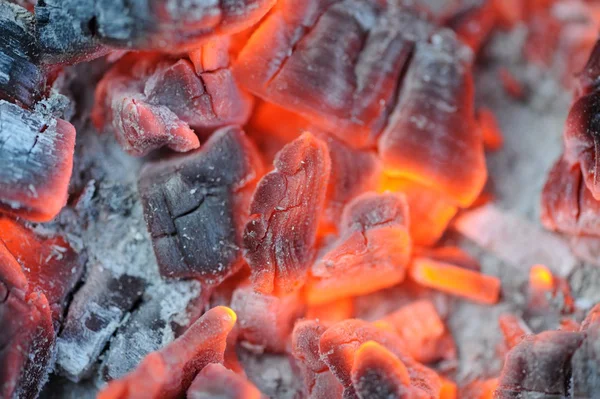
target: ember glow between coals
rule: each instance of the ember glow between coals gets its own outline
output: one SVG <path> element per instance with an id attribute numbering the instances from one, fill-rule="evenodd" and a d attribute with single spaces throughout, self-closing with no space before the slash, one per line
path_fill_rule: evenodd
<path id="1" fill-rule="evenodd" d="M 527 283 L 518 290 L 523 299 L 505 298 L 501 276 L 484 272 L 478 255 L 469 255 L 465 237 L 497 253 L 502 245 L 489 245 L 487 237 L 510 223 L 496 214 L 493 182 L 488 177 L 485 154 L 503 155 L 504 139 L 494 112 L 476 100 L 477 70 L 485 63 L 487 42 L 494 35 L 526 29 L 523 58 L 576 90 L 564 133 L 564 154 L 550 172 L 541 196 L 543 226 L 593 250 L 600 232 L 598 173 L 600 47 L 593 48 L 600 19 L 600 6 L 579 0 L 419 2 L 364 0 L 249 0 L 230 2 L 47 0 L 13 2 L 0 0 L 0 60 L 0 111 L 0 398 L 60 397 L 62 387 L 103 398 L 259 398 L 263 397 L 350 398 L 508 398 L 527 397 L 596 398 L 600 389 L 598 306 L 573 293 L 568 274 L 551 264 L 519 264 Z M 496 310 L 509 300 L 513 306 L 494 320 L 469 319 L 465 330 L 494 330 L 503 338 L 487 352 L 501 364 L 495 372 L 462 368 L 466 351 L 450 321 L 462 303 Z M 520 102 L 528 102 L 528 88 L 504 65 L 498 65 L 495 89 Z M 564 239 L 547 232 L 536 246 L 553 255 L 563 248 Z M 520 260 L 518 252 L 499 255 Z"/>

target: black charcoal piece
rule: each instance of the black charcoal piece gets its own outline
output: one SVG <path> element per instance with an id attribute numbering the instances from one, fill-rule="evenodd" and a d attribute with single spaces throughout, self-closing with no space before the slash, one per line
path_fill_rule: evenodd
<path id="1" fill-rule="evenodd" d="M 41 113 L 29 111 L 0 99 L 0 210 L 34 221 L 47 221 L 53 218 L 62 208 L 66 202 L 68 186 L 72 171 L 73 157 L 75 142 L 75 130 L 71 124 L 63 120 L 45 116 Z"/>
<path id="2" fill-rule="evenodd" d="M 241 263 L 240 238 L 250 194 L 249 190 L 258 176 L 260 167 L 256 151 L 240 129 L 235 127 L 228 127 L 215 132 L 201 149 L 176 158 L 148 164 L 142 171 L 138 186 L 144 207 L 145 216 L 161 274 L 166 277 L 185 277 L 196 278 L 209 285 L 218 283 L 237 270 Z"/>
<path id="3" fill-rule="evenodd" d="M 0 98 L 30 108 L 40 99 L 45 83 L 45 74 L 38 64 L 38 57 L 39 53 L 34 32 L 33 15 L 25 9 L 17 5 L 1 0 L 0 5 Z"/>

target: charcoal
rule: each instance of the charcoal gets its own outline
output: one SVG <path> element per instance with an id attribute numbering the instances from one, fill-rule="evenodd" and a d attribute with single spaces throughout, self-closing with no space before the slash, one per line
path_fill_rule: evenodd
<path id="1" fill-rule="evenodd" d="M 34 26 L 33 15 L 22 7 L 4 1 L 0 3 L 0 99 L 15 103 L 28 108 L 32 108 L 36 102 L 41 99 L 44 90 L 45 80 L 45 72 L 39 65 L 39 51 L 34 33 Z"/>
<path id="2" fill-rule="evenodd" d="M 134 369 L 146 355 L 161 348 L 174 339 L 176 332 L 174 326 L 187 327 L 187 314 L 186 309 L 199 294 L 200 290 L 197 282 L 186 282 L 182 281 L 156 285 L 148 288 L 144 294 L 143 301 L 131 315 L 121 325 L 116 334 L 109 343 L 109 347 L 103 356 L 101 371 L 103 379 L 107 380 L 118 379 Z"/>
<path id="3" fill-rule="evenodd" d="M 340 227 L 341 236 L 332 246 L 310 269 L 310 278 L 307 287 L 307 300 L 311 305 L 330 302 L 338 298 L 365 294 L 397 284 L 404 279 L 411 252 L 412 246 L 408 230 L 408 209 L 404 197 L 394 194 L 378 194 L 370 192 L 358 196 L 345 207 L 341 220 Z"/>
<path id="4" fill-rule="evenodd" d="M 226 399 L 262 399 L 260 391 L 249 381 L 244 376 L 237 374 L 221 365 L 213 363 L 206 366 L 196 377 L 187 392 L 187 399 L 211 399 L 215 398 Z"/>
<path id="5" fill-rule="evenodd" d="M 382 169 L 382 165 L 375 153 L 368 151 L 356 150 L 333 136 L 327 135 L 324 141 L 326 141 L 331 159 L 331 172 L 324 214 L 321 223 L 331 226 L 330 229 L 336 229 L 342 215 L 344 205 L 355 197 L 364 192 L 376 190 L 379 186 Z"/>
<path id="6" fill-rule="evenodd" d="M 94 265 L 86 278 L 86 282 L 73 298 L 61 332 L 57 340 L 57 366 L 60 373 L 75 382 L 89 376 L 97 359 L 127 313 L 142 296 L 144 289 L 144 280 L 139 277 L 125 275 L 116 276 L 109 270 Z"/>
<path id="7" fill-rule="evenodd" d="M 244 124 L 249 117 L 250 99 L 238 89 L 228 68 L 228 60 L 211 60 L 209 55 L 202 57 L 201 51 L 220 54 L 227 51 L 227 41 L 219 40 L 208 43 L 193 53 L 194 66 L 190 60 L 148 55 L 131 54 L 121 58 L 101 80 L 96 89 L 96 103 L 92 115 L 97 128 L 109 126 L 125 150 L 135 156 L 145 155 L 155 149 L 166 146 L 176 151 L 185 152 L 199 147 L 200 143 L 193 129 L 198 133 L 209 133 L 218 128 L 232 124 Z"/>
<path id="8" fill-rule="evenodd" d="M 321 359 L 319 351 L 319 342 L 320 338 L 327 328 L 318 321 L 312 320 L 303 320 L 296 323 L 293 331 L 292 338 L 291 351 L 296 360 L 303 375 L 304 380 L 305 394 L 307 398 L 313 399 L 342 398 L 343 392 L 343 387 Z"/>
<path id="9" fill-rule="evenodd" d="M 600 109 L 600 91 L 594 91 L 589 94 L 582 96 L 572 105 L 567 118 L 564 134 L 564 139 L 565 151 L 564 158 L 569 165 L 579 164 L 585 184 L 595 198 L 600 200 L 600 188 L 598 175 L 600 172 L 598 169 L 598 150 L 600 147 L 600 122 L 596 117 Z"/>
<path id="10" fill-rule="evenodd" d="M 418 390 L 410 386 L 410 376 L 405 365 L 389 351 L 372 340 L 361 345 L 356 353 L 352 370 L 352 383 L 357 396 L 362 399 L 412 398 L 411 397 L 420 397 Z"/>
<path id="11" fill-rule="evenodd" d="M 414 41 L 427 39 L 432 26 L 420 14 L 391 5 L 384 7 L 384 3 L 364 0 L 287 0 L 279 3 L 257 30 L 253 34 L 237 59 L 234 69 L 238 81 L 252 92 L 267 101 L 299 113 L 354 146 L 371 145 L 384 126 L 395 103 L 400 79 L 414 46 Z"/>
<path id="12" fill-rule="evenodd" d="M 44 237 L 28 229 L 24 226 L 6 217 L 0 217 L 0 240 L 21 265 L 24 274 L 29 282 L 30 290 L 44 294 L 49 303 L 56 328 L 62 319 L 67 297 L 80 279 L 85 265 L 85 255 L 76 253 L 66 240 L 62 236 Z"/>
<path id="13" fill-rule="evenodd" d="M 180 398 L 187 391 L 197 373 L 210 363 L 223 363 L 227 336 L 236 322 L 236 314 L 230 309 L 220 306 L 212 309 L 207 312 L 199 319 L 180 337 L 162 349 L 146 356 L 136 369 L 119 380 L 114 380 L 98 395 L 98 399 L 119 399 L 134 398 L 142 396 L 146 398 L 159 399 Z"/>
<path id="14" fill-rule="evenodd" d="M 71 175 L 75 140 L 75 130 L 72 125 L 65 121 L 24 110 L 16 105 L 0 100 L 0 182 L 0 210 L 34 221 L 47 221 L 55 217 L 65 204 L 67 199 L 67 191 Z"/>
<path id="15" fill-rule="evenodd" d="M 379 328 L 372 324 L 365 321 L 354 319 L 349 319 L 334 325 L 326 330 L 321 337 L 319 347 L 322 358 L 332 372 L 339 380 L 346 390 L 353 391 L 351 374 L 356 352 L 361 345 L 369 341 L 374 341 L 383 346 L 392 353 L 406 366 L 410 379 L 411 387 L 415 388 L 423 397 L 432 398 L 438 397 L 441 386 L 440 380 L 435 372 L 420 364 L 410 357 L 404 344 L 400 337 L 393 333 Z"/>
<path id="16" fill-rule="evenodd" d="M 256 188 L 250 207 L 250 219 L 246 226 L 243 237 L 244 255 L 252 271 L 252 279 L 255 290 L 265 293 L 289 293 L 301 287 L 305 280 L 308 268 L 313 259 L 319 215 L 323 209 L 331 164 L 326 144 L 309 133 L 304 133 L 297 139 L 287 145 L 278 153 L 274 163 L 275 170 L 263 177 Z"/>
<path id="17" fill-rule="evenodd" d="M 27 280 L 19 264 L 1 241 L 0 244 L 0 323 L 1 327 L 0 332 L 0 398 L 35 398 L 45 383 L 50 370 L 51 360 L 55 336 L 49 304 L 43 293 L 33 292 L 29 289 Z"/>
<path id="18" fill-rule="evenodd" d="M 581 345 L 575 352 L 571 360 L 572 379 L 571 386 L 571 390 L 573 398 L 593 398 L 598 394 L 600 387 L 600 370 L 597 368 L 600 361 L 600 321 L 598 318 L 598 304 L 590 312 L 582 324 L 581 329 L 584 333 L 585 337 Z"/>
<path id="19" fill-rule="evenodd" d="M 477 54 L 495 27 L 497 22 L 497 11 L 494 3 L 486 0 L 476 0 L 474 1 L 469 1 L 461 5 L 444 24 L 455 32 L 460 40 L 471 48 Z"/>
<path id="20" fill-rule="evenodd" d="M 218 35 L 238 32 L 257 22 L 274 5 L 274 0 L 246 0 L 231 2 L 192 2 L 164 0 L 103 0 L 99 1 L 91 0 L 41 0 L 36 7 L 37 23 L 40 28 L 39 39 L 44 51 L 58 60 L 69 59 L 88 59 L 106 51 L 104 46 L 145 50 L 156 50 L 175 53 L 186 51 L 195 47 L 201 42 Z"/>
<path id="21" fill-rule="evenodd" d="M 524 339 L 507 354 L 504 365 L 495 394 L 498 399 L 518 398 L 528 395 L 540 394 L 545 398 L 559 398 L 568 397 L 569 393 L 568 389 L 570 382 L 570 364 L 573 354 L 582 343 L 584 336 L 578 332 L 556 331 L 547 331 L 534 336 L 529 336 Z"/>
<path id="22" fill-rule="evenodd" d="M 474 92 L 471 68 L 472 52 L 460 43 L 452 33 L 446 30 L 440 30 L 432 36 L 431 43 L 418 43 L 401 92 L 398 104 L 390 118 L 390 122 L 379 139 L 378 148 L 387 172 L 392 175 L 409 178 L 434 189 L 464 207 L 471 205 L 481 192 L 487 176 L 482 137 L 476 125 L 474 114 Z"/>
<path id="23" fill-rule="evenodd" d="M 255 149 L 239 128 L 229 127 L 217 131 L 200 150 L 172 159 L 148 164 L 141 173 L 138 186 L 144 207 L 146 220 L 161 274 L 166 277 L 187 277 L 199 279 L 206 285 L 218 284 L 241 267 L 242 263 L 240 241 L 251 189 L 261 170 L 258 156 Z"/>
<path id="24" fill-rule="evenodd" d="M 297 293 L 282 297 L 273 296 L 255 292 L 250 284 L 238 288 L 234 291 L 231 302 L 231 307 L 236 313 L 240 322 L 239 335 L 240 339 L 244 340 L 261 349 L 281 353 L 285 350 L 295 322 L 304 312 L 304 305 Z"/>
<path id="25" fill-rule="evenodd" d="M 582 71 L 580 72 L 578 77 L 579 81 L 579 91 L 583 94 L 588 94 L 599 88 L 598 87 L 598 83 L 600 82 L 600 40 L 597 40 Z"/>

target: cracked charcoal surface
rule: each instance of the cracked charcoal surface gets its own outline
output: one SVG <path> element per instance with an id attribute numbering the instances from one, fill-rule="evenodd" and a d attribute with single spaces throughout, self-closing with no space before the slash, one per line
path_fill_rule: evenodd
<path id="1" fill-rule="evenodd" d="M 35 221 L 46 221 L 52 219 L 66 203 L 68 186 L 71 173 L 75 140 L 75 130 L 71 124 L 61 119 L 56 119 L 39 112 L 31 112 L 0 99 L 0 150 L 3 154 L 0 158 L 0 207 L 3 211 Z"/>
<path id="2" fill-rule="evenodd" d="M 231 34 L 249 27 L 260 19 L 274 5 L 274 0 L 246 0 L 225 2 L 201 0 L 186 1 L 178 0 L 84 0 L 39 0 L 36 9 L 40 31 L 39 38 L 46 53 L 55 55 L 54 60 L 84 59 L 101 55 L 105 49 L 102 45 L 143 50 L 156 50 L 175 53 L 185 51 L 218 34 Z"/>
<path id="3" fill-rule="evenodd" d="M 161 274 L 166 277 L 186 277 L 195 278 L 208 285 L 218 284 L 242 266 L 240 239 L 251 189 L 261 170 L 258 154 L 241 129 L 234 127 L 228 127 L 215 132 L 202 148 L 194 152 L 169 160 L 148 164 L 141 174 L 139 182 L 139 190 L 144 205 L 146 221 L 153 243 Z"/>
<path id="4" fill-rule="evenodd" d="M 254 193 L 250 207 L 250 219 L 246 226 L 243 237 L 244 243 L 244 256 L 252 270 L 252 280 L 255 290 L 265 293 L 289 293 L 298 289 L 305 281 L 308 267 L 313 258 L 318 219 L 324 204 L 331 163 L 326 144 L 309 133 L 304 133 L 300 137 L 286 145 L 277 155 L 274 164 L 275 169 L 261 179 Z"/>
<path id="5" fill-rule="evenodd" d="M 34 33 L 34 17 L 30 12 L 19 6 L 3 1 L 0 5 L 0 99 L 19 104 L 28 108 L 32 108 L 37 100 L 41 98 L 45 83 L 45 72 L 39 65 L 39 51 Z"/>
<path id="6" fill-rule="evenodd" d="M 257 95 L 280 106 L 300 113 L 355 146 L 370 145 L 386 124 L 389 114 L 395 105 L 398 83 L 416 40 L 426 39 L 432 26 L 418 14 L 407 10 L 400 10 L 393 4 L 384 10 L 381 3 L 357 0 L 313 0 L 309 1 L 287 0 L 279 3 L 265 21 L 253 34 L 237 60 L 234 71 L 240 83 Z"/>

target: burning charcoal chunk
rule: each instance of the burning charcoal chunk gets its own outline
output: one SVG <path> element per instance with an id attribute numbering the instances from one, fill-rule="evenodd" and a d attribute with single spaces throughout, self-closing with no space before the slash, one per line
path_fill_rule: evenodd
<path id="1" fill-rule="evenodd" d="M 401 399 L 405 398 L 422 397 L 422 394 L 417 387 L 411 387 L 411 379 L 408 371 L 405 365 L 389 351 L 384 347 L 373 341 L 368 341 L 360 346 L 355 355 L 351 376 L 354 389 L 359 399 L 378 399 L 397 398 Z"/>
<path id="2" fill-rule="evenodd" d="M 397 284 L 404 279 L 411 252 L 411 242 L 408 230 L 408 208 L 403 197 L 392 194 L 365 193 L 356 198 L 345 207 L 341 222 L 341 238 L 311 267 L 309 283 L 307 287 L 307 301 L 312 304 L 326 303 L 341 297 L 361 295 Z"/>
<path id="3" fill-rule="evenodd" d="M 95 0 L 38 0 L 35 9 L 36 34 L 42 54 L 42 60 L 49 64 L 69 64 L 93 59 L 108 53 L 110 49 L 102 45 L 96 40 L 97 20 L 94 12 Z"/>
<path id="4" fill-rule="evenodd" d="M 418 14 L 392 5 L 384 9 L 383 3 L 363 0 L 314 0 L 308 1 L 286 0 L 280 2 L 251 37 L 239 56 L 233 70 L 241 84 L 267 101 L 297 112 L 354 146 L 365 146 L 372 143 L 383 128 L 395 103 L 400 79 L 416 40 L 425 40 L 429 35 L 432 26 Z"/>
<path id="5" fill-rule="evenodd" d="M 38 113 L 32 113 L 0 99 L 0 210 L 34 221 L 47 221 L 55 217 L 66 202 L 68 185 L 71 176 L 75 137 L 75 131 L 72 125 L 60 119 L 47 118 Z"/>
<path id="6" fill-rule="evenodd" d="M 221 40 L 209 43 L 190 55 L 194 64 L 186 59 L 175 59 L 152 55 L 131 54 L 122 58 L 102 79 L 96 89 L 96 101 L 93 117 L 96 127 L 111 126 L 119 142 L 128 153 L 139 156 L 166 145 L 175 151 L 184 152 L 199 147 L 200 143 L 192 128 L 200 132 L 211 132 L 215 129 L 230 124 L 244 124 L 249 116 L 251 100 L 239 90 L 228 68 L 228 58 L 219 61 L 219 54 L 227 51 L 227 41 Z"/>
<path id="7" fill-rule="evenodd" d="M 309 133 L 305 133 L 297 139 L 285 146 L 278 154 L 274 162 L 275 170 L 264 176 L 256 188 L 250 208 L 251 217 L 244 232 L 244 255 L 252 271 L 252 279 L 255 290 L 266 293 L 279 292 L 284 293 L 294 291 L 304 283 L 308 266 L 312 262 L 319 215 L 321 214 L 324 204 L 331 163 L 326 144 Z"/>
<path id="8" fill-rule="evenodd" d="M 476 199 L 482 189 L 487 177 L 482 138 L 474 118 L 474 94 L 471 69 L 472 55 L 469 49 L 460 44 L 451 32 L 443 30 L 433 36 L 430 43 L 418 43 L 403 86 L 399 102 L 377 145 L 388 174 L 409 178 L 434 189 L 456 201 L 460 206 L 467 207 Z"/>
<path id="9" fill-rule="evenodd" d="M 109 347 L 103 357 L 102 374 L 105 379 L 110 380 L 120 378 L 135 368 L 146 355 L 157 350 L 175 338 L 174 326 L 184 327 L 187 317 L 186 308 L 199 296 L 200 288 L 198 282 L 185 282 L 181 281 L 155 285 L 146 290 L 142 303 L 119 328 L 117 334 L 111 339 Z"/>
<path id="10" fill-rule="evenodd" d="M 3 1 L 0 5 L 0 99 L 5 100 L 31 108 L 41 97 L 45 82 L 45 74 L 38 64 L 38 58 L 39 52 L 34 34 L 33 15 L 22 7 Z"/>
<path id="11" fill-rule="evenodd" d="M 410 216 L 410 235 L 415 245 L 432 246 L 441 238 L 451 220 L 456 214 L 458 209 L 455 203 L 451 200 L 442 196 L 436 191 L 418 182 L 403 178 L 392 177 L 384 175 L 381 187 L 383 191 L 390 191 L 403 194 L 407 199 Z"/>
<path id="12" fill-rule="evenodd" d="M 354 318 L 354 298 L 350 297 L 337 299 L 336 301 L 320 305 L 313 305 L 308 307 L 305 317 L 308 319 L 316 319 L 324 323 L 335 323 L 350 318 Z"/>
<path id="13" fill-rule="evenodd" d="M 541 218 L 543 223 L 548 229 L 574 235 L 583 235 L 600 236 L 600 201 L 596 200 L 584 182 L 580 166 L 576 164 L 571 166 L 562 158 L 554 166 L 550 172 L 542 193 L 542 211 Z"/>
<path id="14" fill-rule="evenodd" d="M 445 326 L 432 302 L 428 300 L 419 300 L 411 303 L 388 315 L 378 322 L 378 326 L 387 326 L 399 335 L 405 343 L 409 353 L 415 360 L 425 363 L 435 360 L 429 358 L 430 353 L 429 348 L 445 338 Z"/>
<path id="15" fill-rule="evenodd" d="M 282 297 L 273 296 L 255 292 L 251 285 L 238 287 L 234 292 L 231 302 L 231 308 L 237 313 L 240 323 L 240 338 L 264 349 L 275 352 L 284 352 L 289 337 L 295 322 L 304 312 L 304 306 L 297 293 Z"/>
<path id="16" fill-rule="evenodd" d="M 49 304 L 44 294 L 30 291 L 26 277 L 22 272 L 19 264 L 1 241 L 0 244 L 0 398 L 35 398 L 46 380 L 50 365 L 55 338 L 55 334 Z"/>
<path id="17" fill-rule="evenodd" d="M 587 94 L 599 88 L 598 84 L 600 81 L 600 40 L 597 40 L 582 71 L 581 70 L 578 76 L 579 82 L 579 89 L 582 94 Z"/>
<path id="18" fill-rule="evenodd" d="M 368 341 L 374 341 L 383 346 L 397 357 L 407 368 L 411 387 L 424 398 L 437 398 L 441 387 L 440 379 L 435 372 L 415 361 L 407 354 L 407 350 L 401 338 L 395 334 L 379 328 L 372 324 L 361 320 L 349 319 L 336 324 L 325 331 L 321 337 L 319 347 L 322 358 L 332 372 L 340 381 L 347 391 L 353 391 L 352 384 L 352 369 L 354 365 L 356 353 L 360 346 Z"/>
<path id="19" fill-rule="evenodd" d="M 495 1 L 483 0 L 469 1 L 464 5 L 460 6 L 449 19 L 445 24 L 456 33 L 458 38 L 472 49 L 476 53 L 480 50 L 482 46 L 488 38 L 496 24 L 496 20 Z"/>
<path id="20" fill-rule="evenodd" d="M 331 159 L 331 173 L 327 195 L 325 211 L 322 222 L 328 224 L 333 231 L 339 222 L 345 204 L 358 195 L 364 192 L 378 189 L 382 168 L 381 163 L 375 153 L 354 149 L 338 139 L 328 135 L 325 139 L 328 146 Z"/>
<path id="21" fill-rule="evenodd" d="M 321 359 L 319 351 L 319 342 L 320 338 L 327 328 L 318 321 L 312 320 L 303 320 L 296 323 L 292 336 L 292 354 L 295 358 L 303 375 L 304 379 L 305 394 L 307 398 L 313 399 L 342 398 L 343 392 L 343 387 Z"/>
<path id="22" fill-rule="evenodd" d="M 216 398 L 225 399 L 261 399 L 262 397 L 260 392 L 251 382 L 241 375 L 237 374 L 221 365 L 213 363 L 206 366 L 202 370 L 196 377 L 187 392 L 187 399 L 212 399 Z"/>
<path id="23" fill-rule="evenodd" d="M 533 336 L 529 336 L 524 339 L 507 354 L 504 366 L 499 380 L 499 384 L 494 396 L 499 399 L 523 397 L 527 395 L 540 394 L 545 398 L 560 398 L 569 396 L 568 388 L 570 383 L 570 364 L 571 358 L 584 339 L 584 335 L 578 332 L 549 331 Z"/>
<path id="24" fill-rule="evenodd" d="M 492 110 L 482 107 L 477 112 L 477 118 L 482 134 L 484 146 L 487 150 L 494 151 L 500 150 L 504 143 L 504 138 L 496 117 Z"/>
<path id="25" fill-rule="evenodd" d="M 231 309 L 220 306 L 208 311 L 199 319 L 180 337 L 159 351 L 148 354 L 136 369 L 121 379 L 113 381 L 98 395 L 98 399 L 131 399 L 141 397 L 152 399 L 159 399 L 179 398 L 187 391 L 197 373 L 210 363 L 223 363 L 227 336 L 236 322 L 236 315 Z"/>
<path id="26" fill-rule="evenodd" d="M 565 152 L 564 156 L 566 161 L 569 165 L 579 164 L 585 184 L 595 199 L 600 200 L 600 185 L 598 184 L 600 171 L 599 167 L 600 131 L 600 121 L 595 117 L 600 111 L 600 91 L 595 91 L 581 97 L 573 104 L 568 115 L 564 134 Z"/>
<path id="27" fill-rule="evenodd" d="M 585 334 L 584 340 L 571 359 L 572 381 L 572 396 L 575 398 L 594 398 L 598 393 L 600 389 L 600 372 L 599 368 L 600 360 L 600 321 L 598 318 L 598 305 L 596 305 L 582 324 L 582 330 Z"/>
<path id="28" fill-rule="evenodd" d="M 518 344 L 528 335 L 533 334 L 529 328 L 521 318 L 511 314 L 504 314 L 499 319 L 499 325 L 504 337 L 505 345 L 510 349 L 514 348 Z"/>
<path id="29" fill-rule="evenodd" d="M 261 172 L 259 157 L 252 145 L 239 128 L 229 127 L 215 132 L 202 149 L 180 157 L 148 164 L 142 171 L 138 186 L 142 199 L 148 229 L 150 233 L 161 274 L 166 277 L 185 277 L 196 278 L 209 285 L 218 284 L 241 267 L 242 263 L 240 244 L 243 225 L 247 213 L 250 191 Z"/>
<path id="30" fill-rule="evenodd" d="M 59 322 L 62 318 L 66 298 L 81 277 L 85 262 L 85 257 L 78 255 L 61 236 L 49 237 L 42 237 L 18 223 L 6 217 L 0 217 L 0 240 L 21 265 L 24 274 L 29 282 L 30 290 L 44 294 L 50 305 L 54 321 Z"/>
<path id="31" fill-rule="evenodd" d="M 59 372 L 71 380 L 77 382 L 88 375 L 97 358 L 121 322 L 126 313 L 143 294 L 144 283 L 141 278 L 126 275 L 116 276 L 110 270 L 97 266 L 92 268 L 82 288 L 76 293 L 70 306 L 61 332 L 57 341 L 57 364 Z"/>
<path id="32" fill-rule="evenodd" d="M 499 301 L 500 289 L 501 284 L 498 278 L 481 274 L 477 272 L 444 262 L 426 258 L 420 257 L 414 260 L 410 270 L 410 274 L 413 280 L 424 286 L 466 298 L 484 304 L 493 304 Z"/>
<path id="33" fill-rule="evenodd" d="M 276 0 L 245 0 L 229 2 L 209 1 L 195 1 L 191 2 L 159 0 L 85 0 L 46 0 L 37 2 L 36 14 L 41 14 L 37 21 L 41 28 L 40 41 L 47 47 L 46 51 L 60 56 L 71 53 L 75 56 L 79 53 L 94 54 L 102 49 L 97 47 L 97 43 L 113 46 L 176 53 L 195 48 L 201 42 L 214 36 L 234 33 L 249 27 L 260 20 L 270 9 Z"/>

